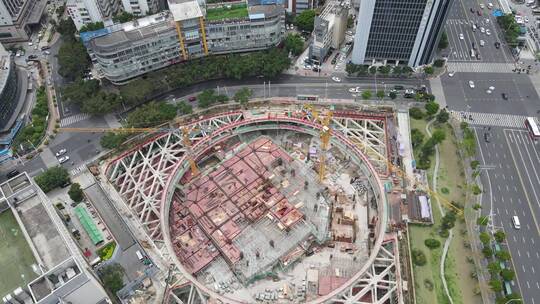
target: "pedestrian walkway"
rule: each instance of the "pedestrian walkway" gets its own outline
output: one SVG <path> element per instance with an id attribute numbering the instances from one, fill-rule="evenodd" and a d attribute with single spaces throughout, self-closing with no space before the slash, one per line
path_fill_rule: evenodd
<path id="1" fill-rule="evenodd" d="M 495 126 L 511 128 L 526 128 L 524 123 L 527 116 L 518 115 L 486 113 L 468 112 L 451 111 L 452 116 L 460 121 L 464 121 L 472 125 L 476 125 Z"/>
<path id="2" fill-rule="evenodd" d="M 60 127 L 64 127 L 75 123 L 81 121 L 85 120 L 91 117 L 92 116 L 90 114 L 82 113 L 75 115 L 63 118 L 62 119 L 60 123 Z"/>
<path id="3" fill-rule="evenodd" d="M 514 65 L 509 63 L 496 63 L 474 62 L 448 62 L 447 67 L 448 71 L 463 72 L 486 73 L 513 73 L 511 69 L 514 69 Z"/>
<path id="4" fill-rule="evenodd" d="M 76 176 L 80 174 L 86 170 L 86 164 L 83 164 L 78 166 L 74 168 L 73 168 L 69 171 L 70 175 L 75 177 Z"/>

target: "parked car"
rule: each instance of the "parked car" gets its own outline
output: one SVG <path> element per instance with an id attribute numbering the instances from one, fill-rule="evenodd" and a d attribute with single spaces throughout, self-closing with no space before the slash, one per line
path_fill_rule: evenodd
<path id="1" fill-rule="evenodd" d="M 341 82 L 341 79 L 339 77 L 333 76 L 331 79 L 335 82 Z"/>
<path id="2" fill-rule="evenodd" d="M 475 84 L 474 81 L 471 80 L 467 83 L 469 83 L 470 88 L 475 88 Z"/>
<path id="3" fill-rule="evenodd" d="M 68 156 L 62 156 L 64 157 L 60 157 L 58 160 L 60 164 L 62 164 L 68 161 L 69 161 L 70 157 Z"/>
<path id="4" fill-rule="evenodd" d="M 188 99 L 189 102 L 193 102 L 197 100 L 196 96 L 190 96 Z"/>
<path id="5" fill-rule="evenodd" d="M 59 150 L 59 151 L 55 153 L 56 157 L 59 157 L 66 153 L 67 151 L 66 149 L 63 149 Z"/>
<path id="6" fill-rule="evenodd" d="M 14 170 L 10 171 L 10 172 L 6 174 L 6 178 L 9 179 L 10 179 L 20 174 L 21 173 L 17 170 Z"/>

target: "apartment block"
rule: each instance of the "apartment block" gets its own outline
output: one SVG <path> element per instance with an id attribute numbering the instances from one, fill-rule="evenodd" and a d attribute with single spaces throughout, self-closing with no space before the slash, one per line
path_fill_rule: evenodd
<path id="1" fill-rule="evenodd" d="M 68 14 L 74 22 L 75 25 L 78 30 L 86 24 L 98 22 L 103 22 L 106 24 L 112 24 L 112 17 L 119 12 L 121 8 L 121 4 L 119 0 L 68 0 L 66 4 Z"/>

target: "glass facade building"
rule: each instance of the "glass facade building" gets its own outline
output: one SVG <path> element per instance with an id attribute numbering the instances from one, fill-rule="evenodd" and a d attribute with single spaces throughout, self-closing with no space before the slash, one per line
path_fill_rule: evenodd
<path id="1" fill-rule="evenodd" d="M 435 49 L 443 28 L 451 4 L 451 0 L 361 0 L 358 17 L 358 22 L 353 51 L 352 61 L 356 64 L 373 63 L 379 61 L 387 63 L 404 63 L 414 67 L 430 63 L 433 58 Z"/>
<path id="2" fill-rule="evenodd" d="M 15 67 L 13 61 L 9 55 L 3 57 L 0 49 L 0 63 L 1 67 L 0 74 L 0 131 L 11 126 L 7 126 L 7 125 L 17 106 L 18 100 L 18 96 L 17 75 Z"/>

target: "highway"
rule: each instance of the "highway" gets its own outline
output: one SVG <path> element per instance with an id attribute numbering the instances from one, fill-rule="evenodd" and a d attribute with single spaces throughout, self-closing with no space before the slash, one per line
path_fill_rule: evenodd
<path id="1" fill-rule="evenodd" d="M 515 287 L 523 296 L 524 303 L 540 303 L 540 260 L 539 247 L 540 241 L 538 220 L 540 220 L 540 163 L 538 142 L 532 142 L 526 130 L 491 127 L 490 131 L 483 127 L 476 127 L 478 143 L 478 158 L 481 163 L 481 178 L 483 186 L 482 205 L 482 214 L 492 216 L 494 229 L 503 229 L 507 235 L 507 244 L 513 260 L 513 267 L 517 276 Z M 521 224 L 521 229 L 514 229 L 511 219 L 515 214 L 519 217 Z M 484 132 L 489 132 L 489 143 L 484 140 Z"/>

